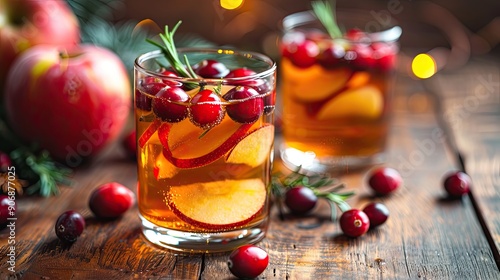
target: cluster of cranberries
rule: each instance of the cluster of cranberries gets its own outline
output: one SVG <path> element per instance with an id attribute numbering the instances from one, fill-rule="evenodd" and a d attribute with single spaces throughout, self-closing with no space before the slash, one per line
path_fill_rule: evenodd
<path id="1" fill-rule="evenodd" d="M 272 95 L 268 94 L 271 90 L 269 83 L 261 79 L 237 79 L 232 83 L 234 87 L 222 96 L 213 90 L 201 88 L 192 98 L 186 91 L 187 84 L 176 82 L 177 73 L 167 70 L 163 70 L 159 73 L 167 78 L 161 79 L 153 77 L 147 77 L 140 81 L 136 91 L 136 107 L 146 111 L 153 110 L 156 116 L 164 121 L 174 123 L 179 122 L 188 117 L 196 125 L 204 129 L 210 128 L 221 122 L 226 111 L 230 118 L 239 123 L 251 123 L 257 120 L 261 115 L 274 106 L 274 101 Z M 195 73 L 201 77 L 209 79 L 232 78 L 241 78 L 256 75 L 255 71 L 245 68 L 238 68 L 230 71 L 224 64 L 214 60 L 203 60 L 192 67 Z M 229 102 L 228 106 L 223 106 L 224 102 Z"/>
<path id="2" fill-rule="evenodd" d="M 135 204 L 135 194 L 128 188 L 116 182 L 112 182 L 101 185 L 92 192 L 89 201 L 89 208 L 97 218 L 104 219 L 113 219 L 121 216 Z M 82 233 L 85 227 L 85 219 L 81 214 L 73 210 L 69 210 L 61 214 L 58 218 L 55 225 L 55 232 L 58 238 L 65 242 L 71 243 L 76 241 L 77 239 Z"/>
<path id="3" fill-rule="evenodd" d="M 343 39 L 333 40 L 326 34 L 317 32 L 304 32 L 296 31 L 287 33 L 283 38 L 281 51 L 283 56 L 289 59 L 296 67 L 305 68 L 318 64 L 328 69 L 336 67 L 343 64 L 347 64 L 362 69 L 379 69 L 383 71 L 388 71 L 394 68 L 396 59 L 397 47 L 394 43 L 372 42 L 366 33 L 358 29 L 352 29 L 347 31 Z"/>

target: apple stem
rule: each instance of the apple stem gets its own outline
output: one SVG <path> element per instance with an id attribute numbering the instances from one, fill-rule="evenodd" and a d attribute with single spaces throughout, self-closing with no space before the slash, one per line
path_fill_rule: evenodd
<path id="1" fill-rule="evenodd" d="M 80 56 L 84 54 L 80 52 L 76 53 L 70 53 L 65 49 L 61 51 L 60 50 L 59 55 L 61 59 L 66 59 L 75 58 Z"/>

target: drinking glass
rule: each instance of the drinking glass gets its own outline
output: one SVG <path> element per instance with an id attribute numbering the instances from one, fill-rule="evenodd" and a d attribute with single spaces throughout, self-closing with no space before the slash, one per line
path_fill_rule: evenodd
<path id="1" fill-rule="evenodd" d="M 344 30 L 342 37 L 332 39 L 311 10 L 290 15 L 282 20 L 283 34 L 281 40 L 281 61 L 280 65 L 281 83 L 283 134 L 283 142 L 280 148 L 280 153 L 284 164 L 290 168 L 301 167 L 303 171 L 326 172 L 349 168 L 353 169 L 366 167 L 384 160 L 384 152 L 386 145 L 391 113 L 391 91 L 398 47 L 397 43 L 402 30 L 388 21 L 381 25 L 374 18 L 362 17 L 354 11 L 338 11 L 339 27 Z"/>
<path id="2" fill-rule="evenodd" d="M 274 139 L 275 62 L 261 54 L 238 50 L 185 48 L 177 50 L 179 57 L 186 56 L 191 66 L 210 61 L 217 61 L 225 65 L 231 72 L 224 78 L 181 78 L 170 75 L 171 67 L 161 51 L 155 51 L 141 55 L 135 60 L 135 116 L 138 152 L 138 204 L 143 234 L 150 242 L 176 251 L 197 252 L 214 252 L 231 250 L 243 244 L 256 243 L 265 236 L 268 221 L 269 201 Z"/>

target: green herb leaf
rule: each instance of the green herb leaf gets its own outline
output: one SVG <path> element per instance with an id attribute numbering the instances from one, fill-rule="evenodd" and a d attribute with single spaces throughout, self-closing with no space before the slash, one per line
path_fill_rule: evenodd
<path id="1" fill-rule="evenodd" d="M 335 5 L 335 0 L 332 5 L 327 1 L 313 1 L 311 4 L 313 11 L 318 19 L 326 29 L 331 38 L 342 38 L 342 33 L 337 23 L 336 19 L 335 10 L 334 11 Z"/>

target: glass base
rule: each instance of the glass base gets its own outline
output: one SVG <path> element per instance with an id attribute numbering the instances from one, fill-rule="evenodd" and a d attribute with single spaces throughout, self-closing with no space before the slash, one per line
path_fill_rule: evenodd
<path id="1" fill-rule="evenodd" d="M 209 253 L 229 251 L 233 250 L 240 246 L 247 244 L 253 244 L 258 242 L 264 238 L 267 227 L 267 219 L 261 223 L 250 228 L 236 230 L 232 231 L 216 233 L 198 233 L 177 231 L 157 226 L 140 215 L 139 214 L 142 224 L 142 232 L 147 240 L 154 244 L 171 250 L 189 253 Z"/>
<path id="2" fill-rule="evenodd" d="M 346 171 L 351 171 L 364 170 L 378 164 L 384 163 L 386 159 L 384 153 L 379 153 L 369 156 L 345 156 L 317 157 L 313 151 L 301 151 L 294 148 L 290 148 L 283 144 L 280 148 L 280 153 L 281 159 L 285 167 L 292 170 L 296 170 L 300 167 L 302 173 L 307 174 L 311 173 L 318 174 L 335 174 Z"/>

